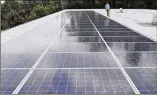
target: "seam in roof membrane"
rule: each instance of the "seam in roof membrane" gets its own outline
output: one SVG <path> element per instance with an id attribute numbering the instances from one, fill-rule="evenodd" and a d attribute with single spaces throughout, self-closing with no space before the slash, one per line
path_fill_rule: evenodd
<path id="1" fill-rule="evenodd" d="M 118 59 L 112 51 L 106 42 L 103 38 L 102 36 L 92 21 L 86 12 L 85 12 L 87 16 L 95 28 L 101 38 L 108 49 L 111 54 L 115 60 L 117 64 L 120 68 L 123 74 L 132 88 L 136 94 L 140 94 L 140 93 L 133 82 L 130 78 L 128 74 L 127 74 L 125 70 L 121 64 Z"/>
<path id="2" fill-rule="evenodd" d="M 36 68 L 37 66 L 45 55 L 52 45 L 54 40 L 61 32 L 67 23 L 68 23 L 75 13 L 75 11 L 71 16 L 66 22 L 62 28 L 60 30 L 57 35 L 53 38 L 52 39 L 52 40 L 46 48 L 42 54 L 38 59 L 30 70 L 27 74 L 23 79 L 19 85 L 17 87 L 12 94 L 18 94 L 18 93 L 26 82 Z"/>

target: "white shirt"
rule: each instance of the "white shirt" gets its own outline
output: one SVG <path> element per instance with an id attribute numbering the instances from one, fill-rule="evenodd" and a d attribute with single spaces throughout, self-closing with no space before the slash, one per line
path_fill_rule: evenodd
<path id="1" fill-rule="evenodd" d="M 106 9 L 110 9 L 110 5 L 107 3 L 105 6 Z"/>

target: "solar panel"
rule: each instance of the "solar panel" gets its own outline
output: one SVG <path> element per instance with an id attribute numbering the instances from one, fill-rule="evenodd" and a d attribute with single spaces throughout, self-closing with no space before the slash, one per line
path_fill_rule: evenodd
<path id="1" fill-rule="evenodd" d="M 1 54 L 1 60 L 2 58 L 1 63 L 1 67 L 4 68 L 31 68 L 34 64 L 38 57 L 39 57 L 40 53 L 32 53 L 34 54 L 29 53 L 27 54 Z"/>
<path id="2" fill-rule="evenodd" d="M 113 56 L 109 53 L 48 53 L 43 59 L 38 66 L 40 68 L 88 68 L 103 67 L 101 68 L 106 67 L 118 67 L 116 63 L 112 57 Z"/>
<path id="3" fill-rule="evenodd" d="M 106 36 L 105 37 L 107 36 L 112 37 L 113 36 L 118 37 L 116 36 L 121 37 L 122 36 L 123 37 L 127 36 L 128 37 L 132 36 L 135 37 L 133 36 L 137 37 L 135 36 L 140 37 L 141 37 L 141 35 L 137 33 L 127 32 L 116 32 L 112 31 L 114 32 L 111 31 L 109 32 L 100 32 L 102 36 Z M 101 27 L 102 27 L 102 26 L 101 25 Z"/>
<path id="4" fill-rule="evenodd" d="M 124 67 L 157 67 L 157 52 L 128 52 L 126 53 L 115 53 L 117 57 L 121 63 Z"/>
<path id="5" fill-rule="evenodd" d="M 114 36 L 110 37 L 112 36 L 108 37 L 103 37 L 106 42 L 153 42 L 153 41 L 147 38 L 143 37 L 138 37 L 136 36 L 137 37 L 131 36 L 133 37 L 129 36 L 131 37 L 125 36 L 118 37 Z"/>
<path id="6" fill-rule="evenodd" d="M 21 81 L 22 80 L 29 70 L 30 69 L 21 70 L 7 69 L 1 69 L 1 94 L 12 94 L 12 93 L 16 88 Z"/>
<path id="7" fill-rule="evenodd" d="M 52 52 L 50 53 L 55 52 L 77 52 L 75 53 L 80 52 L 110 52 L 106 49 L 108 48 L 103 44 L 105 43 L 54 43 L 52 47 L 50 48 L 48 52 Z"/>
<path id="8" fill-rule="evenodd" d="M 116 56 L 120 61 L 120 62 L 123 66 L 136 67 L 156 67 L 157 63 L 157 43 L 153 41 L 146 37 L 142 36 L 142 35 L 132 31 L 129 32 L 126 29 L 130 30 L 129 29 L 124 27 L 125 28 L 120 28 L 118 29 L 122 29 L 123 32 L 117 32 L 118 28 L 112 28 L 117 30 L 107 30 L 108 32 L 102 29 L 110 29 L 108 28 L 102 28 L 102 24 L 100 27 L 100 23 L 103 24 L 104 24 L 105 21 L 111 28 L 114 22 L 114 21 L 108 19 L 108 21 L 104 20 L 99 20 L 99 22 L 97 22 L 97 18 L 94 18 L 94 14 L 97 15 L 97 13 L 95 13 L 91 14 L 91 12 L 87 12 L 87 13 L 92 20 L 94 20 L 93 22 L 97 28 L 100 32 L 100 33 L 103 37 L 105 41 L 106 41 L 108 45 L 115 54 Z M 99 15 L 100 17 L 102 16 L 100 15 Z M 125 32 L 126 30 L 127 32 Z"/>
<path id="9" fill-rule="evenodd" d="M 60 34 L 64 37 L 65 36 L 88 36 L 92 37 L 95 36 L 93 37 L 98 36 L 99 36 L 97 32 L 81 32 L 81 30 L 78 34 L 78 32 L 62 32 L 62 34 Z"/>
<path id="10" fill-rule="evenodd" d="M 90 37 L 92 36 L 71 36 L 69 37 L 63 36 L 59 37 L 55 40 L 54 44 L 55 43 L 71 43 L 84 42 L 102 42 L 101 38 L 98 36 Z M 78 35 L 79 35 L 79 34 L 78 33 Z"/>
<path id="11" fill-rule="evenodd" d="M 73 94 L 71 93 L 76 94 L 74 93 L 80 94 L 84 94 L 91 93 L 95 94 L 108 93 L 118 94 L 123 93 L 128 93 L 132 94 L 134 93 L 132 89 L 119 69 L 84 69 L 80 70 L 74 69 L 75 70 L 69 69 L 57 69 L 51 70 L 47 69 L 45 70 L 35 70 L 26 83 L 20 91 L 19 94 L 43 94 Z"/>
<path id="12" fill-rule="evenodd" d="M 113 52 L 133 52 L 138 51 L 136 52 L 141 51 L 142 52 L 143 51 L 148 52 L 151 51 L 149 52 L 155 51 L 153 52 L 157 51 L 157 43 L 155 43 L 149 42 L 151 43 L 143 42 L 111 42 L 113 43 L 109 42 L 108 44 L 110 48 L 111 48 Z"/>
<path id="13" fill-rule="evenodd" d="M 134 68 L 130 68 L 132 69 L 126 69 L 126 70 L 128 74 L 131 78 L 140 92 L 142 93 L 140 94 L 157 94 L 157 68 L 136 68 L 138 69 Z"/>
<path id="14" fill-rule="evenodd" d="M 126 27 L 93 11 L 79 11 L 75 12 L 69 11 L 55 17 L 57 21 L 55 26 L 51 26 L 52 20 L 51 22 L 47 21 L 47 25 L 40 25 L 36 28 L 31 30 L 35 32 L 27 32 L 3 45 L 2 54 L 1 53 L 2 61 L 2 73 L 1 78 L 2 82 L 1 87 L 2 87 L 1 94 L 12 94 L 13 92 L 19 94 L 140 94 L 157 94 L 157 68 L 157 43 L 142 35 L 129 29 Z M 15 46 L 21 42 L 21 46 L 17 47 Z M 56 36 L 55 36 L 58 31 L 60 33 Z M 67 21 L 70 17 L 70 19 L 67 23 Z M 50 39 L 55 37 L 56 39 Z M 63 27 L 61 31 L 61 27 Z"/>

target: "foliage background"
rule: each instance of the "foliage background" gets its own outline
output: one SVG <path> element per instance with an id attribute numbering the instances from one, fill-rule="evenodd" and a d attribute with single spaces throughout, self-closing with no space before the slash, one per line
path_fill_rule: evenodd
<path id="1" fill-rule="evenodd" d="M 34 20 L 39 18 L 53 13 L 59 11 L 63 9 L 79 9 L 94 8 L 92 9 L 100 8 L 104 8 L 106 2 L 109 2 L 112 8 L 121 8 L 119 7 L 126 8 L 138 8 L 138 9 L 142 8 L 153 9 L 157 9 L 157 0 L 5 0 L 5 3 L 1 4 L 1 29 L 3 30 L 14 27 L 21 24 L 25 23 L 29 21 Z"/>

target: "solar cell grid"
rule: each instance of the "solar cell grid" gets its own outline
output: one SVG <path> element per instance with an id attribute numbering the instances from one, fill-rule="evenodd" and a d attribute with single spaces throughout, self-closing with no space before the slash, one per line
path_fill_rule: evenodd
<path id="1" fill-rule="evenodd" d="M 96 31 L 94 32 L 95 31 L 91 32 L 85 32 L 81 31 L 79 32 L 62 32 L 61 36 L 62 34 L 63 38 L 65 36 L 70 36 L 68 37 L 73 36 L 71 37 L 76 36 L 88 36 L 89 37 L 96 36 L 100 37 L 99 36 Z"/>
<path id="2" fill-rule="evenodd" d="M 111 36 L 113 37 L 109 36 L 111 37 L 103 37 L 106 42 L 155 42 L 147 38 L 143 37 L 139 37 L 135 36 L 136 37 L 132 36 L 127 37 L 129 36 L 123 36 L 119 37 Z"/>
<path id="3" fill-rule="evenodd" d="M 1 54 L 1 60 L 2 58 L 1 63 L 2 63 L 1 66 L 3 68 L 31 68 L 36 60 L 39 56 L 41 54 L 37 53 L 35 54 Z"/>
<path id="4" fill-rule="evenodd" d="M 122 74 L 119 69 L 100 69 L 102 70 L 96 69 L 90 69 L 76 70 L 78 69 L 73 70 L 69 69 L 66 70 L 62 69 L 58 70 L 54 69 L 56 70 L 35 70 L 35 71 L 28 80 L 19 93 L 20 94 L 26 93 L 29 94 L 29 93 L 34 94 L 49 94 L 63 94 L 74 93 L 72 94 L 79 93 L 83 93 L 81 94 L 90 93 L 96 94 L 101 93 L 112 93 L 116 94 L 121 93 L 134 93 Z M 31 88 L 35 87 L 34 91 L 29 91 L 31 90 L 33 90 L 29 88 Z M 120 79 L 117 77 L 123 77 L 123 80 L 122 78 Z M 112 83 L 118 83 L 113 85 Z M 110 75 L 112 74 L 116 76 L 114 76 Z M 36 85 L 36 81 L 38 80 L 38 81 Z M 117 80 L 115 79 L 116 77 L 117 79 Z M 24 90 L 27 89 L 29 90 Z M 38 91 L 37 89 L 38 87 Z"/>
<path id="5" fill-rule="evenodd" d="M 157 51 L 156 43 L 148 38 L 138 34 L 138 36 L 137 37 L 137 33 L 134 32 L 129 29 L 125 28 L 123 29 L 119 28 L 121 32 L 119 32 L 118 27 L 117 29 L 115 28 L 112 29 L 106 28 L 103 29 L 100 24 L 107 25 L 108 25 L 112 27 L 112 23 L 113 25 L 114 21 L 108 19 L 105 23 L 104 23 L 103 19 L 102 21 L 96 18 L 94 18 L 94 15 L 90 12 L 88 13 L 87 11 L 87 13 L 100 33 L 103 36 L 108 33 L 109 34 L 113 36 L 111 37 L 103 37 L 106 42 L 113 52 L 114 53 L 116 53 L 116 57 L 119 59 L 122 66 L 127 67 L 125 66 L 132 67 L 157 67 L 156 65 L 157 63 L 156 56 L 157 58 L 156 49 Z M 121 37 L 118 37 L 114 35 L 112 35 L 113 29 L 115 33 L 121 33 L 119 36 Z M 142 85 L 144 85 L 145 85 L 151 88 L 147 83 L 143 83 Z M 143 91 L 143 93 L 148 93 L 148 91 Z M 132 82 L 136 84 L 136 80 Z M 156 51 L 154 52 L 152 54 L 152 51 Z M 138 72 L 137 75 L 139 75 Z M 141 89 L 142 89 L 142 87 L 141 85 Z M 156 93 L 155 90 L 154 93 Z M 139 86 L 138 89 L 140 88 Z M 107 33 L 106 31 L 107 29 Z M 126 34 L 127 32 L 128 34 Z M 97 21 L 98 20 L 100 21 Z M 115 29 L 117 30 L 114 30 Z M 131 33 L 128 33 L 129 32 Z M 129 35 L 129 38 L 128 36 Z M 133 36 L 130 36 L 131 35 Z M 156 86 L 156 83 L 155 84 Z"/>
<path id="6" fill-rule="evenodd" d="M 106 25 L 108 24 L 104 25 L 105 24 L 101 25 L 101 24 L 96 26 L 99 28 L 103 28 L 101 27 L 106 28 L 126 28 L 124 26 L 118 25 L 114 25 L 110 26 L 112 25 Z"/>
<path id="7" fill-rule="evenodd" d="M 0 93 L 3 94 L 12 94 L 12 93 L 16 88 L 21 81 L 27 73 L 29 71 L 27 70 L 20 70 L 6 69 L 1 69 L 1 92 Z"/>
<path id="8" fill-rule="evenodd" d="M 82 43 L 86 42 L 84 43 L 89 42 L 94 42 L 92 43 L 97 42 L 102 42 L 101 38 L 98 36 L 94 37 L 86 36 L 87 37 L 83 36 L 84 37 L 80 36 L 70 36 L 72 37 L 68 36 L 70 37 L 65 36 L 61 36 L 61 37 L 56 39 L 55 42 L 56 43 L 70 43 L 68 42 L 73 43 L 82 42 Z"/>
<path id="9" fill-rule="evenodd" d="M 1 54 L 2 60 L 2 73 L 1 78 L 2 82 L 1 87 L 2 88 L 1 93 L 4 94 L 10 94 L 14 93 L 18 89 L 17 94 L 134 94 L 138 94 L 138 91 L 143 94 L 157 94 L 157 74 L 156 70 L 157 64 L 157 43 L 144 36 L 129 29 L 128 28 L 97 13 L 92 11 L 85 12 L 79 11 L 81 12 L 75 12 L 69 22 L 64 21 L 62 26 L 66 23 L 66 24 L 60 32 L 52 42 L 51 40 L 52 45 L 41 59 L 39 58 L 40 54 L 36 53 L 32 54 Z M 72 10 L 71 12 L 66 12 L 62 14 L 62 17 L 69 18 L 73 14 Z M 28 77 L 28 79 L 24 78 L 29 74 L 32 69 L 32 73 Z M 25 80 L 24 84 L 21 84 L 23 80 Z M 35 62 L 35 66 L 33 66 Z M 17 87 L 21 87 L 20 89 Z"/>
<path id="10" fill-rule="evenodd" d="M 156 94 L 157 92 L 157 69 L 151 69 L 153 68 L 149 69 L 148 68 L 146 69 L 126 69 L 127 72 L 131 78 L 135 83 L 135 84 L 140 92 L 142 93 L 140 94 L 147 94 L 145 93 L 150 94 Z"/>
<path id="11" fill-rule="evenodd" d="M 84 33 L 88 32 L 92 32 L 90 33 L 96 32 L 94 29 L 90 30 L 92 29 L 88 30 L 89 29 L 83 30 L 78 30 L 80 29 L 76 30 L 72 30 L 72 29 L 67 31 L 67 30 L 64 29 L 63 31 L 66 31 L 66 33 L 73 33 L 77 32 L 75 33 L 82 32 L 86 32 Z"/>
<path id="12" fill-rule="evenodd" d="M 111 31 L 109 32 L 101 32 L 99 33 L 103 36 L 107 36 L 116 37 L 116 36 L 123 37 L 133 37 L 131 36 L 135 37 L 138 36 L 136 37 L 141 37 L 143 36 L 137 33 L 127 32 L 119 32 L 115 31 L 117 32 L 112 31 L 114 32 Z"/>
<path id="13" fill-rule="evenodd" d="M 93 28 L 72 28 L 74 29 L 70 28 L 67 28 L 64 30 L 69 31 L 95 31 L 95 29 Z M 87 22 L 87 24 L 88 24 L 88 23 Z"/>
<path id="14" fill-rule="evenodd" d="M 113 58 L 112 59 L 112 55 L 108 53 L 48 53 L 43 59 L 38 66 L 38 68 L 87 68 L 104 67 L 117 67 L 117 65 Z"/>
<path id="15" fill-rule="evenodd" d="M 50 53 L 55 52 L 77 52 L 75 53 L 80 52 L 110 52 L 106 49 L 108 48 L 103 44 L 105 43 L 54 43 L 52 47 L 50 48 L 48 52 L 52 52 Z"/>
<path id="16" fill-rule="evenodd" d="M 110 31 L 112 32 L 102 32 L 103 28 L 98 26 L 102 23 L 103 24 L 104 22 L 99 20 L 98 24 L 97 21 L 96 23 L 97 18 L 94 18 L 90 13 L 86 13 L 90 16 L 98 30 L 103 37 L 105 41 L 106 41 L 108 45 L 115 54 L 116 52 L 116 56 L 120 61 L 123 66 L 140 67 L 156 67 L 157 62 L 156 58 L 157 54 L 156 55 L 157 47 L 157 43 L 156 43 L 148 38 L 141 35 L 132 31 L 128 32 L 120 32 L 114 31 L 114 34 L 111 29 Z M 111 22 L 115 22 L 111 20 L 107 20 L 109 21 L 106 21 L 106 24 L 110 25 Z M 121 31 L 126 31 L 127 28 L 125 28 Z M 111 35 L 109 36 L 103 36 L 105 35 Z M 144 60 L 147 58 L 148 58 L 148 60 Z M 119 29 L 121 29 L 120 27 Z M 120 36 L 117 36 L 118 35 Z M 152 52 L 153 51 L 155 52 Z M 134 58 L 131 58 L 132 57 Z"/>
<path id="17" fill-rule="evenodd" d="M 131 43 L 127 42 L 120 42 L 122 43 L 118 42 L 113 42 L 111 43 L 112 42 L 108 43 L 109 47 L 111 48 L 113 52 L 117 53 L 118 52 L 128 52 L 143 51 L 149 52 L 152 51 L 157 51 L 157 43 L 150 43 L 144 42 L 145 43 L 140 42 L 142 43 L 136 42 L 129 42 Z"/>
<path id="18" fill-rule="evenodd" d="M 127 53 L 115 53 L 117 57 L 121 63 L 124 67 L 157 67 L 157 52 L 129 52 Z"/>
<path id="19" fill-rule="evenodd" d="M 32 67 L 43 51 L 53 36 L 54 35 L 56 34 L 54 33 L 60 29 L 57 27 L 63 26 L 57 24 L 61 24 L 59 22 L 55 24 L 57 25 L 54 29 L 54 31 L 52 35 L 50 31 L 52 26 L 48 27 L 50 26 L 39 25 L 39 27 L 41 27 L 43 29 L 47 28 L 48 30 L 43 33 L 40 32 L 43 30 L 39 30 L 39 28 L 34 27 L 32 30 L 32 32 L 29 32 L 29 31 L 20 35 L 13 39 L 3 44 L 2 45 L 2 50 L 1 59 L 2 57 L 1 64 L 2 68 L 1 77 L 1 89 L 0 94 L 12 94 L 24 78 L 28 72 Z M 62 24 L 64 24 L 66 19 L 70 17 L 68 16 L 71 16 L 73 12 L 65 12 L 65 14 L 62 14 L 62 16 L 58 16 L 60 20 L 62 17 L 63 15 L 64 19 L 62 22 Z M 64 15 L 67 14 L 68 13 L 68 15 Z M 47 22 L 48 24 L 50 23 L 48 22 Z M 35 38 L 34 36 L 35 34 Z M 20 44 L 22 45 L 19 45 Z M 37 47 L 39 48 L 36 48 Z"/>
<path id="20" fill-rule="evenodd" d="M 90 25 L 85 25 L 87 24 L 84 25 L 80 24 L 82 25 L 76 24 L 78 25 L 68 25 L 64 27 L 67 28 L 73 28 L 71 29 L 76 28 L 92 28 L 94 26 Z"/>

